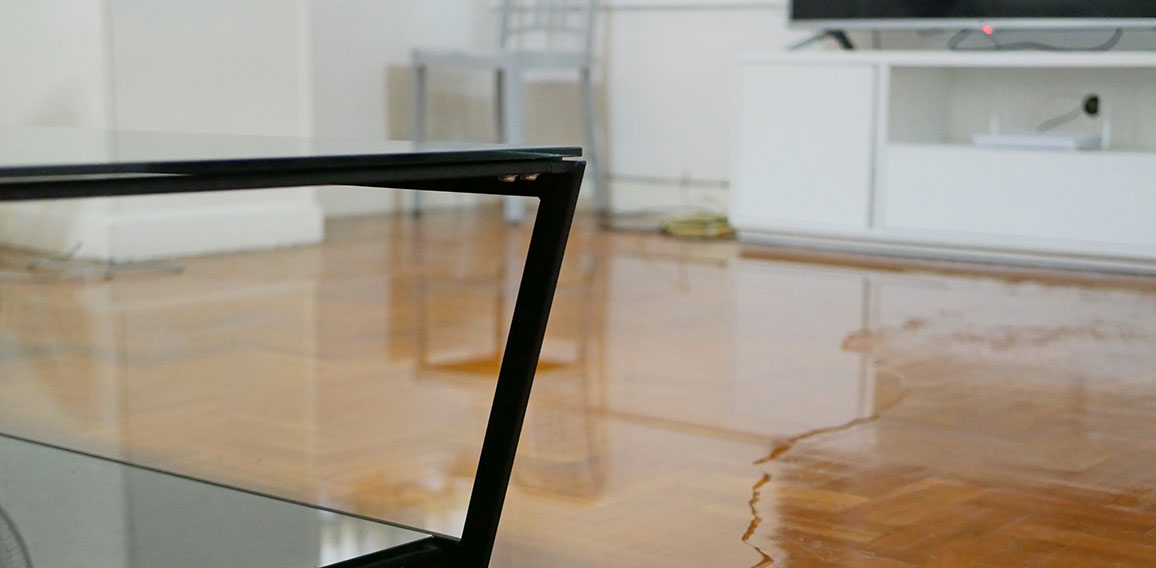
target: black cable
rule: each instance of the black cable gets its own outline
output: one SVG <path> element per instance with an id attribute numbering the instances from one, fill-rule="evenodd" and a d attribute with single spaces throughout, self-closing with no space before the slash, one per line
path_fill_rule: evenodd
<path id="1" fill-rule="evenodd" d="M 825 33 L 833 39 L 845 50 L 854 50 L 855 46 L 845 32 L 841 30 L 829 30 Z"/>
<path id="2" fill-rule="evenodd" d="M 1042 132 L 1046 132 L 1058 127 L 1069 123 L 1085 115 L 1091 117 L 1099 116 L 1101 107 L 1100 96 L 1094 93 L 1086 96 L 1078 107 L 1067 112 L 1050 118 L 1037 126 L 1037 131 Z"/>
<path id="3" fill-rule="evenodd" d="M 985 34 L 985 37 L 992 41 L 993 45 L 991 49 L 977 48 L 963 48 L 959 45 L 973 34 L 973 30 L 965 29 L 958 32 L 949 39 L 948 44 L 948 49 L 954 51 L 981 51 L 996 50 L 1000 49 L 1000 45 L 992 34 Z"/>
<path id="4" fill-rule="evenodd" d="M 1124 36 L 1124 28 L 1118 28 L 1106 42 L 1098 45 L 1086 47 L 1068 47 L 1046 44 L 1039 42 L 1029 41 L 1001 44 L 994 34 L 984 34 L 993 44 L 991 48 L 977 47 L 961 47 L 962 43 L 973 34 L 975 30 L 965 29 L 956 34 L 948 41 L 948 49 L 955 51 L 1002 51 L 1034 49 L 1044 51 L 1060 52 L 1109 51 L 1118 45 Z"/>
<path id="5" fill-rule="evenodd" d="M 1079 108 L 1051 118 L 1037 126 L 1036 131 L 1041 132 L 1048 132 L 1060 126 L 1070 123 L 1084 115 L 1083 108 Z"/>

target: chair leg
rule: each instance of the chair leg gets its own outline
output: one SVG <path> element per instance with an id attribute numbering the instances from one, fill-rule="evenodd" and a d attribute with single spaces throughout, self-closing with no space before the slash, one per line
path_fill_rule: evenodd
<path id="1" fill-rule="evenodd" d="M 600 218 L 605 220 L 610 212 L 610 202 L 608 190 L 604 176 L 605 172 L 603 166 L 606 155 L 600 143 L 602 138 L 598 126 L 598 122 L 595 111 L 595 91 L 591 68 L 587 66 L 580 69 L 581 110 L 583 126 L 584 142 L 584 155 L 587 161 L 587 178 L 591 181 L 594 191 L 595 209 Z"/>
<path id="2" fill-rule="evenodd" d="M 521 69 L 513 68 L 505 68 L 498 73 L 501 78 L 499 85 L 501 95 L 498 101 L 499 115 L 502 125 L 500 133 L 502 142 L 512 144 L 522 144 L 524 140 L 524 88 Z M 506 220 L 510 222 L 521 222 L 525 216 L 525 205 L 524 198 L 518 197 L 506 197 L 504 204 L 504 215 Z"/>
<path id="3" fill-rule="evenodd" d="M 507 137 L 505 121 L 506 108 L 505 101 L 505 89 L 506 75 L 503 69 L 499 68 L 495 72 L 494 97 L 495 105 L 494 122 L 495 134 L 495 141 L 503 143 L 507 141 Z"/>
<path id="4" fill-rule="evenodd" d="M 415 62 L 414 66 L 413 87 L 412 93 L 413 99 L 413 112 L 411 130 L 411 139 L 416 142 L 424 142 L 427 138 L 428 92 L 428 71 L 426 66 Z M 423 196 L 421 191 L 411 191 L 409 202 L 405 205 L 414 216 L 421 215 Z"/>

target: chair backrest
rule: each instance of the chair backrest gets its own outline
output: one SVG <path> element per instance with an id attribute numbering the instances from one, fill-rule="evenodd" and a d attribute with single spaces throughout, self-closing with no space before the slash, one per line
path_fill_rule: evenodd
<path id="1" fill-rule="evenodd" d="M 588 57 L 592 56 L 595 18 L 597 10 L 597 0 L 502 0 L 500 19 L 500 46 L 504 49 L 544 49 L 582 52 Z"/>

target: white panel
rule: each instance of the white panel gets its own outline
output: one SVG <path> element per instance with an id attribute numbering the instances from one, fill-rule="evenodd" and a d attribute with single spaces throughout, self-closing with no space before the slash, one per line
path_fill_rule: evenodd
<path id="1" fill-rule="evenodd" d="M 606 66 L 611 175 L 727 180 L 730 161 L 730 128 L 733 77 L 729 63 L 738 52 L 753 50 L 777 50 L 791 37 L 785 26 L 785 10 L 778 9 L 684 10 L 611 11 L 607 17 L 604 61 Z"/>
<path id="2" fill-rule="evenodd" d="M 200 0 L 196 2 L 171 2 L 156 0 L 111 0 L 117 126 L 127 129 L 308 136 L 311 111 L 308 84 L 307 24 L 304 0 Z"/>
<path id="3" fill-rule="evenodd" d="M 102 128 L 111 126 L 111 81 L 107 25 L 103 0 L 40 0 L 36 1 L 0 1 L 0 83 L 0 124 Z M 89 199 L 77 201 L 7 204 L 0 207 L 0 241 L 12 245 L 52 251 L 61 254 L 78 251 L 78 245 L 87 253 L 107 250 L 107 239 L 84 237 L 98 234 L 93 229 L 109 207 L 109 199 Z M 5 154 L 20 153 L 21 147 L 0 148 Z M 105 153 L 98 153 L 94 158 L 103 160 Z"/>
<path id="4" fill-rule="evenodd" d="M 1150 180 L 1156 179 L 1156 155 L 1103 152 L 999 151 L 963 146 L 892 145 L 887 153 L 886 228 L 951 233 L 959 242 L 996 246 L 1126 254 L 1146 252 L 1146 256 L 1156 255 L 1156 223 L 1152 223 L 1152 212 L 1156 210 L 1156 192 Z"/>
<path id="5" fill-rule="evenodd" d="M 414 48 L 464 49 L 486 46 L 487 28 L 497 25 L 493 15 L 471 0 L 428 0 L 421 2 L 402 0 L 311 0 L 311 14 L 313 109 L 316 135 L 324 137 L 371 137 L 383 135 L 388 130 L 387 110 L 391 104 L 387 81 L 389 66 L 408 66 Z"/>
<path id="6" fill-rule="evenodd" d="M 0 1 L 0 82 L 0 124 L 87 127 L 107 127 L 109 123 L 109 81 L 107 33 L 103 0 Z"/>
<path id="7" fill-rule="evenodd" d="M 204 132 L 307 137 L 313 132 L 307 0 L 202 0 L 194 3 L 151 0 L 110 0 L 116 124 L 119 128 L 158 131 Z M 168 195 L 116 199 L 104 224 L 108 252 L 91 254 L 119 260 L 198 254 L 318 242 L 322 234 L 320 210 L 310 189 L 290 189 L 255 192 L 232 192 L 208 195 Z"/>
<path id="8" fill-rule="evenodd" d="M 128 261 L 310 244 L 321 242 L 323 235 L 323 219 L 311 196 L 312 190 L 305 187 L 273 190 L 242 192 L 244 196 L 235 202 L 230 201 L 230 193 L 215 195 L 212 200 L 168 203 L 150 209 L 138 208 L 112 217 L 105 228 L 109 242 L 110 258 L 115 261 Z M 195 196 L 176 196 L 186 198 Z"/>
<path id="9" fill-rule="evenodd" d="M 885 101 L 889 126 L 886 139 L 895 142 L 939 143 L 947 140 L 948 121 L 952 87 L 951 76 L 948 70 L 932 68 L 891 68 L 890 73 L 889 100 Z M 986 110 L 981 115 L 985 120 L 988 115 Z"/>
<path id="10" fill-rule="evenodd" d="M 869 65 L 803 66 L 786 64 L 745 64 L 740 67 L 738 88 L 739 106 L 735 126 L 736 146 L 732 188 L 733 192 L 732 213 L 737 227 L 761 228 L 781 222 L 835 228 L 866 228 L 873 160 L 875 69 Z"/>

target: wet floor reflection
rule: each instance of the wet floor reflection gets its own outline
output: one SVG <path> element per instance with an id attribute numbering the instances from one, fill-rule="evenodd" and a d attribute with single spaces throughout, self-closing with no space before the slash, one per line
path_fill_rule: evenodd
<path id="1" fill-rule="evenodd" d="M 686 243 L 649 235 L 605 234 L 581 223 L 568 253 L 495 555 L 494 566 L 841 566 L 1070 565 L 1098 557 L 1126 566 L 1156 562 L 1156 420 L 1156 288 L 1051 284 L 777 262 L 743 257 L 734 243 Z M 451 535 L 460 529 L 528 233 L 488 212 L 338 221 L 321 247 L 184 260 L 183 272 L 80 283 L 0 282 L 0 429 Z"/>
<path id="2" fill-rule="evenodd" d="M 870 275 L 869 327 L 846 338 L 844 349 L 869 356 L 875 376 L 876 409 L 873 416 L 836 432 L 814 431 L 762 465 L 766 482 L 759 483 L 757 512 L 773 508 L 781 523 L 750 538 L 776 548 L 780 562 L 790 566 L 887 564 L 909 566 L 1142 565 L 1152 562 L 1153 499 L 1156 495 L 1156 446 L 1150 445 L 1156 374 L 1156 298 L 1145 292 L 978 280 Z"/>

